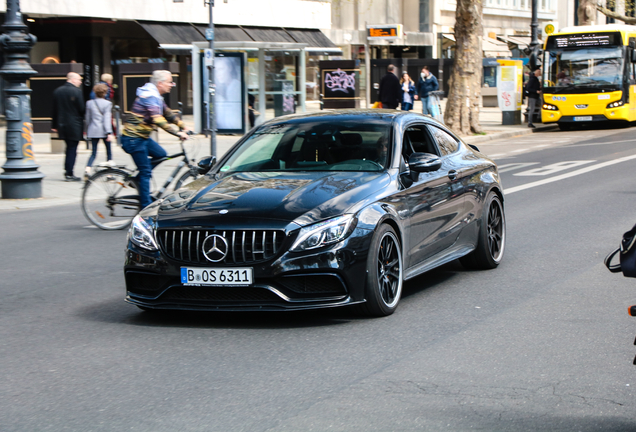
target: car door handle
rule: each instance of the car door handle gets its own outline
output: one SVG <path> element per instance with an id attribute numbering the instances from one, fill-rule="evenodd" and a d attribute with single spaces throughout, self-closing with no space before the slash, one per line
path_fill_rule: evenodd
<path id="1" fill-rule="evenodd" d="M 448 176 L 450 180 L 455 180 L 457 177 L 457 171 L 455 170 L 451 170 L 448 172 Z"/>

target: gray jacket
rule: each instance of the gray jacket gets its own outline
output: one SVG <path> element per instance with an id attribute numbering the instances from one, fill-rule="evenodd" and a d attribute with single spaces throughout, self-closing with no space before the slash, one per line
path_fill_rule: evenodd
<path id="1" fill-rule="evenodd" d="M 102 98 L 87 101 L 86 108 L 86 115 L 85 119 L 87 138 L 104 138 L 109 134 L 113 134 L 112 125 L 112 103 Z"/>

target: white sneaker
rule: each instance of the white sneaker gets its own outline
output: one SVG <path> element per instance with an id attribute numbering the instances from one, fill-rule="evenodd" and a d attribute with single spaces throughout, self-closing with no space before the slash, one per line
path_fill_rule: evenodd
<path id="1" fill-rule="evenodd" d="M 91 167 L 88 166 L 85 168 L 84 179 L 86 182 L 91 175 L 92 173 L 92 171 Z"/>
<path id="2" fill-rule="evenodd" d="M 113 160 L 108 160 L 106 163 L 107 166 L 111 167 L 115 167 L 116 165 L 115 161 Z"/>

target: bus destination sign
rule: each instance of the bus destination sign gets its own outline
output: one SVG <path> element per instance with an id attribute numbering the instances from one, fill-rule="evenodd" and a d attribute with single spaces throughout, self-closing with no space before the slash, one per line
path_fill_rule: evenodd
<path id="1" fill-rule="evenodd" d="M 367 38 L 370 40 L 377 40 L 381 39 L 388 40 L 394 40 L 402 37 L 402 24 L 395 24 L 393 25 L 373 25 L 367 26 Z"/>
<path id="2" fill-rule="evenodd" d="M 547 49 L 562 48 L 574 48 L 597 47 L 622 45 L 619 31 L 609 33 L 591 33 L 566 35 L 551 36 L 549 39 Z"/>

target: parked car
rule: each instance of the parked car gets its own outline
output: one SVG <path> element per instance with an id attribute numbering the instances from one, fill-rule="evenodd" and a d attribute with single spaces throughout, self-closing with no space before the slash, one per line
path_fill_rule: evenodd
<path id="1" fill-rule="evenodd" d="M 213 160 L 201 164 L 209 173 L 141 211 L 130 226 L 125 261 L 126 301 L 145 309 L 228 310 L 293 310 L 353 305 L 372 317 L 393 314 L 400 300 L 404 281 L 458 258 L 467 266 L 492 270 L 502 261 L 505 243 L 504 199 L 496 164 L 471 146 L 465 144 L 443 125 L 421 114 L 388 110 L 346 110 L 280 117 L 263 124 L 237 142 L 210 170 Z"/>

